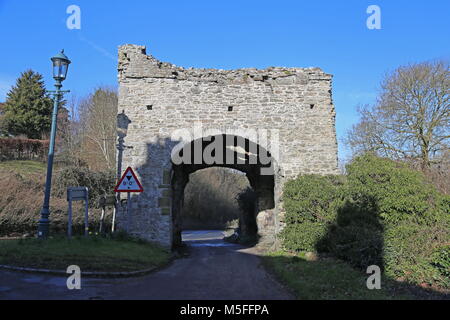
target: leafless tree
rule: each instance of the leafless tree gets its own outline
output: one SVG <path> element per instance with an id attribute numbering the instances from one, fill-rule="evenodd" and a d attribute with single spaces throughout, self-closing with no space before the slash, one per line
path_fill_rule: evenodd
<path id="1" fill-rule="evenodd" d="M 79 164 L 80 155 L 81 137 L 81 130 L 79 118 L 78 107 L 79 101 L 75 95 L 71 95 L 66 103 L 67 107 L 67 117 L 58 117 L 58 131 L 57 138 L 59 141 L 58 155 L 60 156 L 62 160 L 68 163 L 75 165 Z"/>
<path id="2" fill-rule="evenodd" d="M 379 155 L 395 159 L 408 160 L 419 163 L 423 170 L 429 168 L 434 162 L 439 160 L 449 150 L 450 126 L 450 76 L 449 63 L 445 61 L 439 61 L 415 64 L 399 68 L 386 76 L 381 85 L 381 91 L 377 103 L 373 106 L 365 106 L 359 107 L 360 120 L 347 134 L 346 141 L 355 154 L 366 152 L 374 152 Z"/>
<path id="3" fill-rule="evenodd" d="M 95 92 L 84 99 L 82 99 L 79 107 L 81 134 L 82 141 L 81 146 L 81 153 L 80 158 L 86 162 L 93 169 L 113 169 L 115 166 L 115 142 L 117 126 L 117 110 L 118 98 L 115 90 L 103 87 L 95 90 Z"/>

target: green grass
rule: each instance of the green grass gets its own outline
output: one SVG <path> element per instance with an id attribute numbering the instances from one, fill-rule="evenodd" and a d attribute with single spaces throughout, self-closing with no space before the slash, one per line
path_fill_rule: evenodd
<path id="1" fill-rule="evenodd" d="M 413 293 L 403 285 L 389 279 L 382 278 L 381 285 L 381 290 L 369 290 L 366 285 L 367 278 L 371 276 L 354 269 L 344 262 L 329 258 L 321 258 L 314 261 L 310 261 L 301 255 L 293 255 L 283 252 L 274 252 L 263 257 L 263 263 L 279 280 L 292 290 L 298 299 L 305 300 L 379 300 L 435 298 L 439 299 L 444 297 L 439 296 L 439 294 L 428 293 L 420 288 Z"/>
<path id="2" fill-rule="evenodd" d="M 3 171 L 10 171 L 21 174 L 44 174 L 46 170 L 46 164 L 42 162 L 34 161 L 21 161 L 17 160 L 15 161 L 10 161 L 0 162 L 0 170 Z"/>
<path id="3" fill-rule="evenodd" d="M 70 240 L 62 237 L 45 240 L 34 239 L 12 240 L 0 240 L 0 264 L 22 267 L 54 269 L 55 270 L 64 270 L 71 265 L 78 265 L 82 271 L 89 272 L 112 272 L 135 271 L 141 270 L 153 267 L 158 267 L 168 263 L 170 256 L 170 252 L 154 244 L 132 239 L 123 240 L 94 237 L 85 238 L 81 237 Z"/>

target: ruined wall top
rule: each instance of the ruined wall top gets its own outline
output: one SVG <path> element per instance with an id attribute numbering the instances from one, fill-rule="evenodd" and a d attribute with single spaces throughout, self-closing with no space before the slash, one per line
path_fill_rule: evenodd
<path id="1" fill-rule="evenodd" d="M 300 68 L 270 67 L 266 69 L 246 68 L 233 70 L 188 68 L 188 69 L 169 63 L 161 62 L 152 56 L 146 54 L 146 46 L 140 46 L 127 44 L 119 47 L 119 62 L 118 66 L 119 76 L 119 82 L 128 78 L 135 79 L 151 78 L 168 79 L 189 80 L 209 82 L 215 82 L 223 84 L 230 83 L 228 84 L 256 81 L 269 82 L 277 80 L 285 80 L 291 83 L 296 83 L 305 84 L 309 81 L 314 80 L 322 80 L 329 81 L 332 79 L 332 75 L 324 73 L 320 68 Z"/>

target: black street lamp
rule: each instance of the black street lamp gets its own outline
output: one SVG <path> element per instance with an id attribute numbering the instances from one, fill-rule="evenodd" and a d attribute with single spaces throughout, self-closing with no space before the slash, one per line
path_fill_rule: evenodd
<path id="1" fill-rule="evenodd" d="M 49 207 L 50 203 L 51 186 L 53 165 L 54 154 L 57 125 L 57 120 L 59 105 L 64 93 L 70 92 L 68 91 L 61 91 L 62 83 L 66 78 L 69 66 L 71 62 L 63 51 L 52 58 L 51 58 L 53 65 L 53 77 L 56 81 L 55 86 L 56 90 L 51 92 L 53 95 L 54 101 L 54 105 L 52 117 L 51 134 L 50 139 L 46 179 L 44 203 L 41 212 L 41 219 L 39 220 L 38 233 L 38 237 L 44 239 L 48 237 L 49 233 L 49 227 L 50 223 L 49 219 L 50 211 Z"/>

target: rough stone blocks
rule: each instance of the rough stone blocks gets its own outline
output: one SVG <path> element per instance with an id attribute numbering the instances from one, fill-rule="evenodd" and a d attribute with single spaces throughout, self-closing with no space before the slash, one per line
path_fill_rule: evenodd
<path id="1" fill-rule="evenodd" d="M 284 181 L 300 174 L 334 174 L 338 173 L 337 145 L 335 125 L 335 111 L 332 100 L 332 76 L 317 68 L 292 68 L 272 67 L 264 70 L 250 69 L 228 70 L 200 69 L 187 69 L 159 61 L 146 53 L 145 46 L 126 45 L 119 47 L 119 130 L 119 135 L 125 146 L 123 153 L 119 155 L 123 168 L 130 166 L 136 170 L 145 190 L 143 194 L 133 196 L 132 233 L 149 240 L 158 242 L 166 246 L 172 246 L 175 224 L 173 196 L 173 165 L 171 159 L 172 150 L 179 142 L 172 139 L 173 130 L 184 128 L 190 130 L 196 125 L 201 125 L 203 129 L 231 130 L 254 129 L 278 130 L 278 151 L 273 153 L 276 163 L 273 192 L 274 208 L 261 211 L 257 219 L 260 234 L 269 239 L 276 239 L 276 235 L 282 228 L 282 204 L 280 199 Z M 119 226 L 127 222 L 122 213 L 119 217 Z"/>

